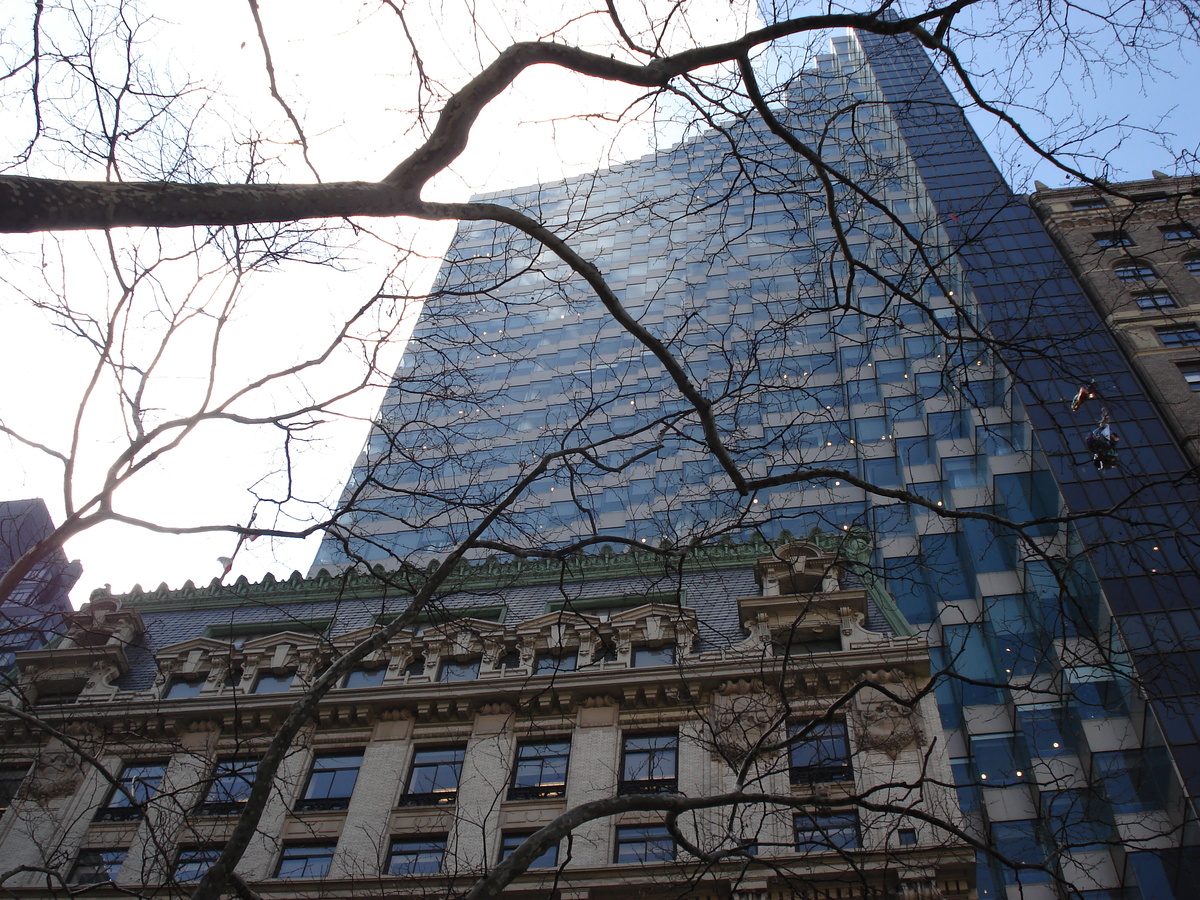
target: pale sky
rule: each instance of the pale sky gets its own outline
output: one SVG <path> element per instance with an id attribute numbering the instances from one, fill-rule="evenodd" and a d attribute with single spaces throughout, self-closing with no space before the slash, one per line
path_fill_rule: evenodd
<path id="1" fill-rule="evenodd" d="M 352 240 L 335 268 L 298 264 L 258 273 L 239 283 L 212 260 L 162 263 L 157 278 L 158 310 L 139 307 L 122 331 L 132 359 L 145 368 L 164 328 L 163 309 L 182 309 L 186 297 L 204 309 L 178 331 L 140 407 L 176 411 L 195 401 L 205 386 L 216 311 L 235 296 L 239 304 L 219 343 L 217 394 L 317 351 L 346 314 L 373 294 L 408 247 L 417 251 L 400 272 L 414 294 L 431 279 L 453 225 L 365 222 L 379 237 Z M 380 5 L 261 2 L 280 88 L 305 127 L 322 180 L 378 179 L 395 165 L 417 138 L 409 110 L 417 103 L 416 85 L 391 13 Z M 0 270 L 0 311 L 11 346 L 0 359 L 0 421 L 39 442 L 65 451 L 93 363 L 85 343 L 55 326 L 33 302 L 62 290 L 78 312 L 94 314 L 113 309 L 120 296 L 104 243 L 92 235 L 5 238 L 7 261 Z M 471 193 L 554 179 L 649 150 L 654 134 L 648 123 L 621 124 L 578 114 L 620 111 L 637 100 L 638 90 L 580 80 L 544 67 L 527 74 L 481 118 L 467 153 L 425 196 L 458 201 Z M 195 432 L 118 492 L 118 509 L 168 526 L 246 523 L 257 496 L 278 497 L 286 490 L 278 429 L 213 426 Z M 176 83 L 203 84 L 214 91 L 203 113 L 228 125 L 228 136 L 250 138 L 252 120 L 268 135 L 291 135 L 269 95 L 253 23 L 242 0 L 206 4 L 171 4 L 175 25 L 164 25 L 147 51 Z M 1133 118 L 1150 131 L 1103 134 L 1111 159 L 1124 177 L 1149 177 L 1151 168 L 1172 169 L 1160 135 L 1176 130 L 1175 148 L 1200 144 L 1195 115 L 1177 105 L 1196 72 L 1176 53 L 1147 84 L 1135 76 L 1083 89 L 1070 77 L 1059 87 L 1063 115 L 1074 102 L 1086 117 Z M 109 583 L 115 591 L 212 579 L 236 542 L 230 534 L 176 536 L 105 524 L 69 541 L 66 552 L 83 563 L 84 575 L 72 598 L 80 604 L 93 587 Z M 475 41 L 451 4 L 440 4 L 447 18 L 436 25 L 412 14 L 428 72 L 449 82 L 475 71 L 511 40 L 551 34 L 547 11 L 494 13 Z M 380 394 L 370 389 L 340 404 L 306 442 L 290 447 L 297 468 L 293 494 L 318 504 L 335 499 L 363 441 Z M 58 518 L 63 508 L 63 468 L 12 442 L 1 442 L 0 497 L 42 496 Z M 107 382 L 94 393 L 83 423 L 78 481 L 92 485 L 125 445 Z M 241 549 L 232 577 L 307 570 L 318 542 L 264 538 Z M 348 351 L 335 357 L 329 372 L 248 399 L 238 410 L 259 413 L 327 393 L 362 371 Z M 397 364 L 414 305 L 386 304 L 359 327 L 364 339 L 395 328 L 376 362 L 387 373 Z M 722 0 L 708 0 L 699 38 L 729 35 L 747 11 Z M 261 152 L 283 154 L 272 180 L 312 180 L 294 149 L 264 144 Z M 117 253 L 149 258 L 160 251 L 150 233 L 119 233 Z M 599 22 L 585 17 L 563 33 L 564 39 L 594 40 Z M 1019 176 L 1061 185 L 1065 178 L 1043 166 L 1018 168 Z M 999 156 L 1006 159 L 1012 144 L 984 123 L 980 130 Z M 177 233 L 166 238 L 168 250 L 190 237 Z M 262 505 L 258 525 L 270 524 L 270 505 Z M 292 503 L 292 515 L 304 518 L 307 506 Z"/>

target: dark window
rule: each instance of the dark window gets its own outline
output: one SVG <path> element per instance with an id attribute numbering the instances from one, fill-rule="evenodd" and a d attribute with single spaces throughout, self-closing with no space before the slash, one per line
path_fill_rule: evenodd
<path id="1" fill-rule="evenodd" d="M 164 696 L 167 699 L 175 699 L 188 698 L 198 696 L 204 684 L 204 680 L 196 680 L 174 679 L 170 683 Z"/>
<path id="2" fill-rule="evenodd" d="M 453 803 L 456 798 L 457 786 L 466 749 L 460 746 L 447 748 L 424 748 L 415 751 L 405 794 L 401 799 L 402 805 L 429 805 Z"/>
<path id="3" fill-rule="evenodd" d="M 82 849 L 79 854 L 70 872 L 67 883 L 75 885 L 98 884 L 113 881 L 127 854 L 126 849 Z"/>
<path id="4" fill-rule="evenodd" d="M 845 723 L 842 719 L 794 724 L 791 729 L 791 742 L 789 754 L 790 777 L 793 784 L 835 781 L 848 781 L 853 778 Z"/>
<path id="5" fill-rule="evenodd" d="M 156 795 L 165 770 L 164 764 L 128 765 L 122 770 L 119 782 L 120 788 L 114 787 L 105 804 L 97 813 L 96 819 L 100 821 L 127 821 L 139 819 L 144 815 L 146 803 Z"/>
<path id="6" fill-rule="evenodd" d="M 1133 298 L 1138 308 L 1145 310 L 1151 310 L 1175 308 L 1177 305 L 1171 295 L 1165 291 L 1150 291 L 1135 294 Z"/>
<path id="7" fill-rule="evenodd" d="M 267 674 L 258 675 L 251 693 L 257 694 L 287 692 L 291 687 L 295 673 L 289 672 L 281 675 Z"/>
<path id="8" fill-rule="evenodd" d="M 174 873 L 175 880 L 181 882 L 195 881 L 201 878 L 218 858 L 221 851 L 219 847 L 211 846 L 204 847 L 184 847 L 180 849 L 176 862 Z"/>
<path id="9" fill-rule="evenodd" d="M 1117 231 L 1111 231 L 1094 233 L 1093 237 L 1097 246 L 1101 248 L 1108 248 L 1132 246 L 1134 242 L 1130 236 L 1124 231 L 1119 230 Z"/>
<path id="10" fill-rule="evenodd" d="M 5 767 L 0 769 L 0 816 L 4 813 L 16 797 L 28 770 L 27 767 Z"/>
<path id="11" fill-rule="evenodd" d="M 638 863 L 671 861 L 675 859 L 676 849 L 674 841 L 666 827 L 661 825 L 619 826 L 616 830 L 616 847 L 614 859 L 616 863 Z"/>
<path id="12" fill-rule="evenodd" d="M 971 735 L 970 744 L 981 783 L 989 787 L 1006 786 L 1021 783 L 1029 776 L 1029 759 L 1023 738 L 1015 733 L 997 733 L 999 734 Z"/>
<path id="13" fill-rule="evenodd" d="M 1196 239 L 1197 235 L 1194 229 L 1187 225 L 1181 224 L 1167 226 L 1159 226 L 1164 240 L 1172 242 L 1186 241 Z"/>
<path id="14" fill-rule="evenodd" d="M 577 667 L 577 655 L 573 653 L 555 654 L 548 653 L 536 655 L 534 669 L 534 675 L 553 674 L 561 672 L 574 672 Z"/>
<path id="15" fill-rule="evenodd" d="M 422 837 L 394 838 L 390 846 L 385 873 L 389 875 L 405 875 L 434 874 L 440 871 L 446 843 L 445 837 Z"/>
<path id="16" fill-rule="evenodd" d="M 797 814 L 794 819 L 796 846 L 797 851 L 803 853 L 841 851 L 860 847 L 858 815 L 855 810 L 824 813 L 805 813 Z"/>
<path id="17" fill-rule="evenodd" d="M 1139 282 L 1152 280 L 1157 278 L 1157 273 L 1150 265 L 1138 262 L 1131 262 L 1118 265 L 1114 267 L 1114 272 L 1121 281 L 1128 282 Z"/>
<path id="18" fill-rule="evenodd" d="M 372 668 L 374 669 L 360 668 L 355 668 L 347 674 L 341 687 L 349 689 L 377 687 L 382 685 L 387 671 L 385 667 Z"/>
<path id="19" fill-rule="evenodd" d="M 296 811 L 345 809 L 349 803 L 363 759 L 363 752 L 355 753 L 318 755 L 314 760 L 304 795 L 296 804 Z"/>
<path id="20" fill-rule="evenodd" d="M 512 854 L 533 832 L 526 831 L 522 832 L 503 832 L 500 859 L 502 861 Z M 557 856 L 558 844 L 552 844 L 529 864 L 528 869 L 549 868 L 557 866 Z"/>
<path id="21" fill-rule="evenodd" d="M 648 667 L 673 665 L 675 661 L 675 648 L 671 646 L 664 646 L 659 648 L 643 647 L 634 648 L 632 655 L 632 666 L 637 667 Z"/>
<path id="22" fill-rule="evenodd" d="M 899 846 L 915 846 L 917 842 L 916 830 L 912 828 L 901 828 L 898 832 Z"/>
<path id="23" fill-rule="evenodd" d="M 288 879 L 299 878 L 322 878 L 328 874 L 335 849 L 335 843 L 318 843 L 316 844 L 290 844 L 284 845 L 275 875 L 276 878 Z"/>
<path id="24" fill-rule="evenodd" d="M 1175 347 L 1200 345 L 1200 329 L 1193 325 L 1187 326 L 1167 327 L 1155 329 L 1157 335 L 1164 346 Z"/>
<path id="25" fill-rule="evenodd" d="M 619 793 L 624 794 L 673 792 L 677 790 L 676 766 L 678 737 L 676 733 L 630 736 L 625 738 L 623 747 L 622 778 L 619 785 Z"/>
<path id="26" fill-rule="evenodd" d="M 473 680 L 478 678 L 480 661 L 476 659 L 467 662 L 443 661 L 439 669 L 438 682 L 456 682 Z"/>
<path id="27" fill-rule="evenodd" d="M 1096 197 L 1077 200 L 1071 202 L 1071 207 L 1077 210 L 1081 210 L 1103 208 L 1107 208 L 1107 203 L 1103 198 Z"/>
<path id="28" fill-rule="evenodd" d="M 565 792 L 565 783 L 570 751 L 570 740 L 546 742 L 542 741 L 522 743 L 518 745 L 509 799 L 526 799 L 563 796 Z"/>
<path id="29" fill-rule="evenodd" d="M 1092 780 L 1116 813 L 1135 813 L 1163 808 L 1167 802 L 1166 787 L 1170 782 L 1170 763 L 1165 748 L 1157 747 L 1131 751 L 1109 751 L 1093 753 L 1091 757 Z"/>
<path id="30" fill-rule="evenodd" d="M 1182 363 L 1178 365 L 1179 370 L 1185 381 L 1193 391 L 1200 391 L 1200 362 L 1193 362 L 1189 363 Z"/>
<path id="31" fill-rule="evenodd" d="M 230 815 L 239 813 L 250 793 L 254 782 L 258 765 L 258 760 L 225 760 L 217 762 L 205 800 L 198 809 L 201 814 L 216 815 Z"/>

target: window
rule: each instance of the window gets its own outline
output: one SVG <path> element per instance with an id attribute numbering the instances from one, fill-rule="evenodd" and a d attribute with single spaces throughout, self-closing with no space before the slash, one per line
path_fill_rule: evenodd
<path id="1" fill-rule="evenodd" d="M 1114 266 L 1114 272 L 1118 279 L 1124 282 L 1138 282 L 1154 280 L 1158 275 L 1150 265 L 1139 262 L 1129 262 Z"/>
<path id="2" fill-rule="evenodd" d="M 346 809 L 349 804 L 363 759 L 363 752 L 342 754 L 322 754 L 315 757 L 303 797 L 296 802 L 295 811 Z"/>
<path id="3" fill-rule="evenodd" d="M 188 680 L 176 678 L 171 681 L 164 696 L 167 699 L 177 699 L 188 698 L 198 696 L 204 684 L 204 680 Z"/>
<path id="4" fill-rule="evenodd" d="M 198 809 L 201 814 L 216 815 L 230 815 L 239 813 L 250 793 L 255 779 L 258 764 L 257 760 L 225 760 L 217 762 L 205 800 Z"/>
<path id="5" fill-rule="evenodd" d="M 676 765 L 678 738 L 676 733 L 630 736 L 625 738 L 623 749 L 622 778 L 619 784 L 619 793 L 624 794 L 675 792 L 677 788 Z"/>
<path id="6" fill-rule="evenodd" d="M 858 815 L 855 810 L 824 813 L 801 813 L 796 815 L 794 819 L 796 850 L 802 853 L 827 852 L 854 849 L 860 847 Z"/>
<path id="7" fill-rule="evenodd" d="M 447 748 L 424 748 L 415 751 L 406 791 L 401 800 L 402 805 L 429 805 L 453 803 L 456 799 L 457 787 L 466 748 L 459 746 Z"/>
<path id="8" fill-rule="evenodd" d="M 669 666 L 675 664 L 675 646 L 664 646 L 659 648 L 643 647 L 634 648 L 632 655 L 632 666 L 639 667 Z"/>
<path id="9" fill-rule="evenodd" d="M 511 786 L 508 795 L 509 799 L 517 800 L 564 796 L 565 784 L 570 748 L 570 740 L 526 742 L 518 745 Z"/>
<path id="10" fill-rule="evenodd" d="M 387 671 L 385 667 L 381 667 L 370 669 L 360 667 L 351 670 L 346 676 L 341 687 L 348 689 L 377 687 L 382 685 Z"/>
<path id="11" fill-rule="evenodd" d="M 1134 245 L 1132 238 L 1123 230 L 1099 232 L 1093 235 L 1096 245 L 1101 248 L 1106 248 L 1125 247 Z"/>
<path id="12" fill-rule="evenodd" d="M 501 861 L 508 858 L 533 832 L 529 831 L 521 832 L 503 832 L 500 856 Z M 552 844 L 530 863 L 528 868 L 532 869 L 553 867 L 557 865 L 557 856 L 558 844 Z"/>
<path id="13" fill-rule="evenodd" d="M 276 878 L 288 879 L 297 878 L 321 878 L 328 875 L 335 848 L 335 843 L 318 843 L 314 844 L 285 844 L 275 874 Z"/>
<path id="14" fill-rule="evenodd" d="M 1192 362 L 1188 363 L 1182 363 L 1178 365 L 1179 370 L 1185 381 L 1193 391 L 1200 391 L 1200 362 Z"/>
<path id="15" fill-rule="evenodd" d="M 473 680 L 478 678 L 480 661 L 477 659 L 461 663 L 450 660 L 442 662 L 438 672 L 438 682 L 456 682 Z"/>
<path id="16" fill-rule="evenodd" d="M 119 781 L 120 788 L 114 787 L 105 804 L 98 812 L 95 818 L 99 821 L 129 821 L 139 819 L 144 815 L 144 805 L 157 794 L 165 769 L 164 764 L 129 765 L 123 768 Z"/>
<path id="17" fill-rule="evenodd" d="M 1175 347 L 1200 345 L 1200 328 L 1194 325 L 1187 326 L 1167 327 L 1155 329 L 1157 335 L 1164 346 Z"/>
<path id="18" fill-rule="evenodd" d="M 574 672 L 577 667 L 577 654 L 573 653 L 556 654 L 547 653 L 536 655 L 533 675 L 556 674 L 560 672 Z"/>
<path id="19" fill-rule="evenodd" d="M 1135 294 L 1133 298 L 1137 307 L 1143 310 L 1151 310 L 1175 308 L 1177 305 L 1171 295 L 1165 291 L 1149 291 Z"/>
<path id="20" fill-rule="evenodd" d="M 1192 256 L 1187 258 L 1183 262 L 1184 265 L 1191 274 L 1196 276 L 1200 276 L 1200 256 Z"/>
<path id="21" fill-rule="evenodd" d="M 1071 208 L 1077 210 L 1082 210 L 1103 208 L 1107 208 L 1107 202 L 1102 198 L 1096 197 L 1077 200 L 1071 202 Z"/>
<path id="22" fill-rule="evenodd" d="M 912 828 L 900 828 L 898 831 L 899 846 L 915 846 L 917 842 L 916 830 Z"/>
<path id="23" fill-rule="evenodd" d="M 1168 226 L 1160 226 L 1160 230 L 1165 241 L 1172 242 L 1178 242 L 1196 239 L 1197 235 L 1194 229 L 1184 224 L 1179 224 Z"/>
<path id="24" fill-rule="evenodd" d="M 434 874 L 440 871 L 446 843 L 445 837 L 422 837 L 394 838 L 390 846 L 385 872 L 388 875 L 405 875 Z"/>
<path id="25" fill-rule="evenodd" d="M 252 693 L 258 694 L 286 692 L 290 690 L 294 678 L 295 672 L 288 672 L 281 675 L 266 673 L 259 675 L 255 681 Z"/>
<path id="26" fill-rule="evenodd" d="M 674 841 L 666 827 L 662 825 L 637 825 L 633 826 L 619 826 L 616 830 L 616 846 L 614 862 L 621 863 L 667 862 L 675 859 L 676 849 Z"/>
<path id="27" fill-rule="evenodd" d="M 174 872 L 175 880 L 181 882 L 196 881 L 204 875 L 220 855 L 220 848 L 215 846 L 205 846 L 203 847 L 184 847 L 180 849 Z"/>
<path id="28" fill-rule="evenodd" d="M 4 813 L 16 797 L 27 772 L 27 767 L 5 767 L 0 769 L 0 816 Z"/>
<path id="29" fill-rule="evenodd" d="M 790 777 L 793 784 L 835 781 L 848 781 L 853 778 L 845 723 L 842 719 L 794 724 L 791 729 L 792 740 L 789 753 Z"/>
<path id="30" fill-rule="evenodd" d="M 79 854 L 68 877 L 68 883 L 74 885 L 100 884 L 113 881 L 122 865 L 127 853 L 126 849 L 82 849 Z"/>

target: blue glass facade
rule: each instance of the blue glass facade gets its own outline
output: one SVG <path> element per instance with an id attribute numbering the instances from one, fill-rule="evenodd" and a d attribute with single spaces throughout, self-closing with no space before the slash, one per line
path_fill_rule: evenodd
<path id="1" fill-rule="evenodd" d="M 874 534 L 876 563 L 905 616 L 930 637 L 961 800 L 979 836 L 1003 854 L 981 862 L 980 897 L 1002 896 L 1008 884 L 1054 896 L 1056 874 L 1097 896 L 1178 875 L 1179 858 L 1130 843 L 1134 821 L 1154 817 L 1177 844 L 1186 816 L 1173 766 L 1192 796 L 1200 789 L 1200 747 L 1197 743 L 1193 552 L 1197 496 L 1185 482 L 1186 463 L 1031 210 L 1009 190 L 920 48 L 868 35 L 841 38 L 777 94 L 779 118 L 846 180 L 816 171 L 754 120 L 725 120 L 669 149 L 608 170 L 502 197 L 553 227 L 603 273 L 636 326 L 648 332 L 711 406 L 706 424 L 650 343 L 635 340 L 564 263 L 514 228 L 492 223 L 463 224 L 343 499 L 349 512 L 322 547 L 317 566 L 429 557 L 444 552 L 498 508 L 480 553 L 563 547 L 582 540 L 682 545 L 755 529 L 770 537 L 859 526 Z M 1098 474 L 1081 445 L 1099 410 L 1070 411 L 1070 395 L 1094 376 L 1127 447 L 1120 470 Z M 710 450 L 714 437 L 760 489 L 740 494 Z M 1133 688 L 1135 670 L 1152 697 L 1153 717 Z M 1118 517 L 1080 516 L 1117 506 Z"/>

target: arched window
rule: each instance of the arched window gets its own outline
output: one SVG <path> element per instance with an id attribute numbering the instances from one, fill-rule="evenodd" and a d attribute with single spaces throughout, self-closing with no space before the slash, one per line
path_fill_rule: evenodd
<path id="1" fill-rule="evenodd" d="M 1124 282 L 1141 282 L 1152 281 L 1158 277 L 1153 267 L 1146 263 L 1139 261 L 1129 261 L 1114 266 L 1114 272 L 1119 279 Z"/>

